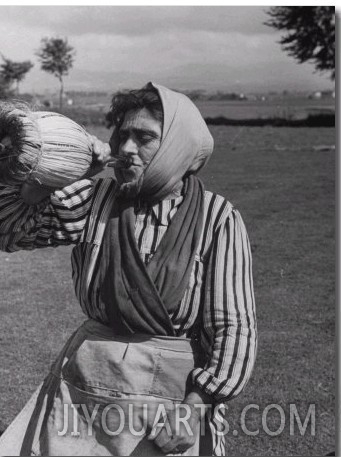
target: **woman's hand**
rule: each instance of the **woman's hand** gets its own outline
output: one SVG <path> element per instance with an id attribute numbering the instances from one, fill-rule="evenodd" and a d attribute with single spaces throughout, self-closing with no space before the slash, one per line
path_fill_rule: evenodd
<path id="1" fill-rule="evenodd" d="M 164 425 L 156 425 L 153 429 L 147 439 L 154 441 L 164 454 L 180 454 L 186 451 L 196 443 L 198 435 L 200 431 L 200 421 L 201 417 L 199 413 L 192 405 L 184 403 L 175 405 L 174 410 L 168 411 L 166 421 Z"/>
<path id="2" fill-rule="evenodd" d="M 175 409 L 167 413 L 167 422 L 162 426 L 155 425 L 148 438 L 153 441 L 166 455 L 168 453 L 181 454 L 194 445 L 200 432 L 200 422 L 203 420 L 208 408 L 210 408 L 212 402 L 211 398 L 195 385 L 181 404 L 175 405 Z"/>
<path id="3" fill-rule="evenodd" d="M 91 167 L 85 177 L 90 177 L 100 172 L 104 169 L 106 165 L 112 158 L 110 145 L 101 141 L 94 135 L 89 135 L 92 142 L 92 147 L 93 151 Z"/>

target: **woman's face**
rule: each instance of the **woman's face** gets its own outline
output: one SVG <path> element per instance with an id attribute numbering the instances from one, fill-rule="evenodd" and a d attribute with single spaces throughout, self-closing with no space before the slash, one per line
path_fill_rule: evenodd
<path id="1" fill-rule="evenodd" d="M 117 139 L 117 133 L 113 134 L 110 141 L 112 152 L 124 157 L 130 157 L 132 160 L 132 165 L 128 168 L 115 167 L 116 178 L 120 184 L 133 182 L 137 181 L 160 147 L 162 135 L 162 125 L 160 121 L 154 118 L 146 108 L 138 110 L 132 110 L 127 112 L 121 127 L 118 132 L 118 139 L 119 143 L 118 148 L 116 143 Z"/>

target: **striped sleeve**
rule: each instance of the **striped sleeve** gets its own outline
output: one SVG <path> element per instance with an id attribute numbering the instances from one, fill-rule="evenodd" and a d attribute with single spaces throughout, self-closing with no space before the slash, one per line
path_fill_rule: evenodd
<path id="1" fill-rule="evenodd" d="M 0 250 L 10 252 L 21 250 L 30 250 L 50 246 L 54 247 L 76 243 L 79 241 L 91 204 L 93 189 L 93 180 L 84 179 L 55 192 L 38 204 L 34 205 L 27 205 L 20 196 L 20 187 L 0 186 Z"/>
<path id="2" fill-rule="evenodd" d="M 218 227 L 213 237 L 213 244 L 210 254 L 205 286 L 205 299 L 203 307 L 203 325 L 202 338 L 207 341 L 209 349 L 209 356 L 205 366 L 194 370 L 192 374 L 193 383 L 209 395 L 216 401 L 227 401 L 239 394 L 242 390 L 250 377 L 253 368 L 256 352 L 257 341 L 255 309 L 252 274 L 252 264 L 250 246 L 246 230 L 239 212 L 234 209 L 229 214 L 227 221 Z"/>

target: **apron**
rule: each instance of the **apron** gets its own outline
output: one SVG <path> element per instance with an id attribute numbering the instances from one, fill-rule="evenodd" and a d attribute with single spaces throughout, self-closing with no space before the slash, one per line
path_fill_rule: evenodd
<path id="1" fill-rule="evenodd" d="M 148 437 L 152 427 L 160 419 L 163 423 L 164 413 L 173 409 L 175 405 L 181 402 L 191 389 L 190 374 L 194 367 L 202 366 L 201 352 L 194 342 L 186 338 L 164 336 L 160 337 L 138 334 L 117 337 L 110 328 L 93 320 L 87 320 L 69 339 L 45 380 L 0 439 L 0 455 L 16 456 L 23 455 L 96 455 L 107 456 L 146 455 L 150 456 L 163 455 L 161 451 Z M 200 432 L 196 430 L 197 438 L 195 444 L 185 452 L 178 455 L 199 455 Z"/>

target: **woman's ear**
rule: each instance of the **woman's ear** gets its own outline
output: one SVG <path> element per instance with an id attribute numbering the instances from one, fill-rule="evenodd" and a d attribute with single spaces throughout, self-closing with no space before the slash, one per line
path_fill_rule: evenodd
<path id="1" fill-rule="evenodd" d="M 29 205 L 33 205 L 37 204 L 50 195 L 53 191 L 52 189 L 48 189 L 37 184 L 29 183 L 24 183 L 21 188 L 21 196 L 25 203 Z"/>

